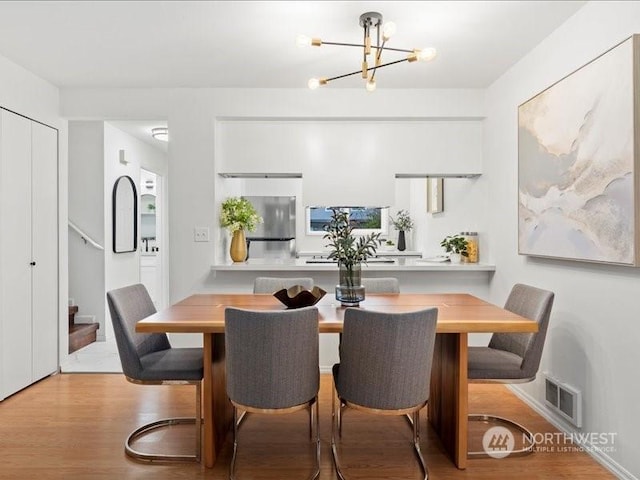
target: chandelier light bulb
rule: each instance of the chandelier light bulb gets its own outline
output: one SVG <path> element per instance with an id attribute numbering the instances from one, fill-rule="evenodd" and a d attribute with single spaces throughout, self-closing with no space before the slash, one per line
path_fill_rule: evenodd
<path id="1" fill-rule="evenodd" d="M 436 49 L 432 47 L 427 48 L 423 49 L 417 52 L 418 61 L 419 60 L 426 62 L 433 60 L 436 57 L 437 53 Z"/>
<path id="2" fill-rule="evenodd" d="M 296 41 L 298 47 L 302 47 L 311 46 L 311 38 L 305 35 L 301 34 L 297 36 Z"/>
<path id="3" fill-rule="evenodd" d="M 397 31 L 397 27 L 395 23 L 393 22 L 386 22 L 383 26 L 383 39 L 386 41 L 390 39 L 396 32 Z"/>
<path id="4" fill-rule="evenodd" d="M 361 58 L 360 69 L 328 77 L 313 78 L 309 79 L 307 84 L 310 90 L 315 90 L 331 82 L 355 75 L 360 76 L 364 81 L 366 90 L 372 92 L 376 90 L 376 84 L 375 80 L 377 71 L 404 62 L 415 63 L 419 61 L 428 62 L 434 59 L 437 53 L 435 48 L 414 49 L 391 47 L 386 43 L 397 33 L 397 27 L 395 23 L 390 21 L 383 24 L 383 15 L 379 12 L 369 11 L 360 15 L 358 23 L 363 30 L 363 36 L 361 42 L 355 43 L 340 42 L 301 35 L 297 35 L 297 45 L 319 47 L 324 45 L 331 46 L 354 47 L 361 49 Z M 386 58 L 386 52 L 392 52 L 396 55 L 404 54 L 404 58 Z"/>

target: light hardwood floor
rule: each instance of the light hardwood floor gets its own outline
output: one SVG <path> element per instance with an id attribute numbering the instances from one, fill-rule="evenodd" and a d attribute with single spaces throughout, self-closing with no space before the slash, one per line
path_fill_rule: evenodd
<path id="1" fill-rule="evenodd" d="M 192 416 L 194 407 L 194 388 L 183 386 L 144 386 L 129 384 L 121 374 L 60 374 L 46 379 L 0 403 L 0 479 L 174 479 L 227 478 L 231 443 L 226 444 L 214 469 L 207 470 L 195 464 L 153 465 L 136 463 L 128 459 L 123 452 L 123 442 L 129 432 L 141 423 L 167 416 Z M 304 411 L 290 415 L 252 416 L 241 426 L 237 476 L 241 479 L 303 479 L 310 473 L 313 460 Z M 408 480 L 421 478 L 410 444 L 411 434 L 403 418 L 374 416 L 348 410 L 344 417 L 342 459 L 347 478 L 374 480 L 379 479 Z M 422 446 L 432 480 L 443 479 L 598 479 L 615 478 L 584 452 L 537 452 L 527 457 L 515 458 L 470 460 L 467 471 L 457 470 L 445 456 L 435 435 L 426 429 L 422 419 Z M 555 432 L 552 427 L 504 387 L 497 385 L 470 385 L 470 411 L 500 414 L 518 421 L 536 432 Z M 331 377 L 323 374 L 320 396 L 320 412 L 322 451 L 320 480 L 335 479 L 330 450 Z M 175 427 L 167 434 L 153 434 L 145 446 L 190 449 L 194 432 L 189 427 Z"/>

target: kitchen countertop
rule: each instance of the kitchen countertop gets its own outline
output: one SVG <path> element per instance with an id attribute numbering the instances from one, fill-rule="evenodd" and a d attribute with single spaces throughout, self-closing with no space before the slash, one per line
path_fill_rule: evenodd
<path id="1" fill-rule="evenodd" d="M 422 252 L 416 251 L 400 251 L 395 249 L 387 250 L 380 248 L 375 254 L 375 256 L 380 257 L 388 256 L 397 257 L 407 256 L 408 257 L 422 257 Z M 322 251 L 298 251 L 298 257 L 313 257 L 315 258 L 326 257 L 331 253 L 327 249 Z"/>
<path id="2" fill-rule="evenodd" d="M 235 263 L 229 261 L 215 264 L 210 268 L 214 271 L 336 271 L 338 266 L 334 263 L 306 263 L 307 259 L 301 258 L 296 259 L 252 258 L 245 262 Z M 430 262 L 426 259 L 406 258 L 400 258 L 386 263 L 373 262 L 361 265 L 363 272 L 370 271 L 431 271 L 454 272 L 484 271 L 489 272 L 495 271 L 495 265 L 479 263 L 475 264 L 466 263 L 454 264 L 448 262 Z"/>

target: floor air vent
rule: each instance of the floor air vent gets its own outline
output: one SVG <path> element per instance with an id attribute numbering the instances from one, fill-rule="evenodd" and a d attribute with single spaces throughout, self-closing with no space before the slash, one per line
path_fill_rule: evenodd
<path id="1" fill-rule="evenodd" d="M 545 381 L 545 403 L 563 418 L 567 420 L 577 427 L 581 427 L 582 420 L 581 417 L 581 392 L 570 386 L 560 382 L 546 373 L 544 373 Z"/>

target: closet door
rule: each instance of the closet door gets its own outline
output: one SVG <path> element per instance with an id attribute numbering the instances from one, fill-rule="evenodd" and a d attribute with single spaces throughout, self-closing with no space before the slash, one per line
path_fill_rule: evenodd
<path id="1" fill-rule="evenodd" d="M 0 288 L 0 323 L 2 330 L 2 383 L 2 391 L 0 397 L 4 397 L 32 383 L 32 333 L 31 310 L 31 223 L 31 121 L 7 111 L 0 110 L 2 116 L 0 142 L 0 263 L 1 267 Z"/>
<path id="2" fill-rule="evenodd" d="M 31 141 L 32 149 L 31 162 L 32 234 L 32 260 L 35 264 L 32 268 L 32 351 L 33 355 L 32 382 L 56 371 L 58 364 L 58 186 L 57 130 L 32 121 Z"/>

